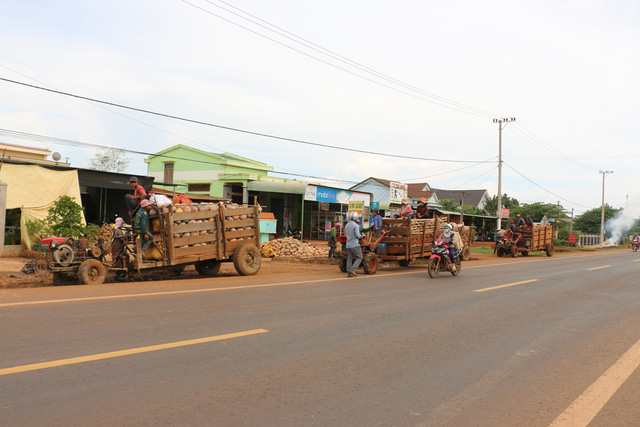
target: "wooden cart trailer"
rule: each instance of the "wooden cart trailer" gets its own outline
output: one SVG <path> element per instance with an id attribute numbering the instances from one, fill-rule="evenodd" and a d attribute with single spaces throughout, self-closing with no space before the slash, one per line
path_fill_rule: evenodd
<path id="1" fill-rule="evenodd" d="M 516 232 L 520 235 L 520 237 L 517 243 L 518 252 L 525 256 L 529 254 L 532 251 L 545 251 L 548 256 L 552 256 L 555 249 L 553 242 L 553 226 L 549 225 L 536 225 L 533 227 L 528 227 L 522 226 L 516 228 Z"/>
<path id="2" fill-rule="evenodd" d="M 217 274 L 222 262 L 233 262 L 237 272 L 242 275 L 253 275 L 259 271 L 261 263 L 259 247 L 259 208 L 255 206 L 238 206 L 208 203 L 163 208 L 164 212 L 149 216 L 149 230 L 153 235 L 153 244 L 147 252 L 147 259 L 143 255 L 141 249 L 141 240 L 129 231 L 124 236 L 124 248 L 121 254 L 110 261 L 106 245 L 98 245 L 88 250 L 84 250 L 81 257 L 75 256 L 80 253 L 64 248 L 64 257 L 57 253 L 57 248 L 53 248 L 45 263 L 38 264 L 38 272 L 49 271 L 59 278 L 58 282 L 67 283 L 77 278 L 82 284 L 99 284 L 104 282 L 108 270 L 115 271 L 117 278 L 124 279 L 130 271 L 139 271 L 153 269 L 162 269 L 180 271 L 187 265 L 194 265 L 199 274 L 210 276 Z"/>
<path id="3" fill-rule="evenodd" d="M 436 240 L 442 232 L 447 221 L 447 216 L 435 216 L 434 218 L 424 219 L 383 219 L 383 230 L 390 231 L 380 242 L 386 244 L 386 250 L 382 244 L 378 249 L 378 255 L 381 261 L 396 261 L 403 266 L 408 266 L 413 259 L 430 257 L 434 236 Z M 463 242 L 462 260 L 469 260 L 470 254 L 472 227 L 464 226 L 458 230 Z"/>
<path id="4" fill-rule="evenodd" d="M 420 258 L 426 258 L 430 256 L 434 238 L 438 238 L 447 222 L 447 216 L 438 216 L 428 219 L 393 219 L 383 218 L 382 223 L 383 235 L 379 240 L 375 236 L 362 245 L 363 255 L 362 266 L 366 274 L 376 274 L 378 262 L 396 261 L 402 266 L 407 266 L 414 260 Z M 470 251 L 472 227 L 464 226 L 459 231 L 464 245 L 461 258 L 466 261 L 470 258 Z M 346 272 L 346 253 L 341 253 L 340 271 Z"/>
<path id="5" fill-rule="evenodd" d="M 514 236 L 509 232 L 498 240 L 496 249 L 496 253 L 498 257 L 508 256 L 515 257 L 520 253 L 526 257 L 532 251 L 545 251 L 548 256 L 552 256 L 555 249 L 553 242 L 553 226 L 549 225 L 536 225 L 533 227 L 521 226 L 516 228 L 516 232 Z"/>

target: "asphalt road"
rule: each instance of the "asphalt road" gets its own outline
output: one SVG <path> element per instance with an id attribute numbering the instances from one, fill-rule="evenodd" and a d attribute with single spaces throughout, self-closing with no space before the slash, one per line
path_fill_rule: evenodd
<path id="1" fill-rule="evenodd" d="M 640 255 L 627 250 L 566 256 L 507 259 L 494 263 L 465 263 L 458 278 L 447 274 L 429 280 L 424 266 L 389 269 L 374 275 L 349 279 L 330 268 L 323 274 L 278 281 L 266 276 L 220 278 L 83 287 L 8 290 L 0 294 L 0 426 L 138 425 L 357 426 L 532 426 L 563 425 L 640 425 L 640 286 Z"/>

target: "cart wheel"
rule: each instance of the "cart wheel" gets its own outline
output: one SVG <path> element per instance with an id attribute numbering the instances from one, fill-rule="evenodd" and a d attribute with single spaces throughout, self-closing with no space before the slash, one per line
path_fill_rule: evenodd
<path id="1" fill-rule="evenodd" d="M 345 257 L 342 257 L 340 260 L 339 267 L 340 271 L 344 273 L 348 272 L 347 271 L 347 261 Z"/>
<path id="2" fill-rule="evenodd" d="M 431 278 L 435 278 L 438 276 L 439 272 L 439 263 L 438 259 L 434 258 L 429 260 L 428 267 L 428 273 Z"/>
<path id="3" fill-rule="evenodd" d="M 498 247 L 498 249 L 496 251 L 497 256 L 499 257 L 503 257 L 504 253 L 504 251 L 503 247 Z"/>
<path id="4" fill-rule="evenodd" d="M 545 249 L 547 256 L 552 257 L 550 256 L 554 256 L 553 255 L 555 248 L 553 244 L 550 243 L 546 245 Z"/>
<path id="5" fill-rule="evenodd" d="M 363 262 L 363 268 L 365 273 L 368 274 L 376 274 L 377 270 L 378 262 L 378 258 L 376 254 L 374 253 L 369 253 L 364 257 Z"/>
<path id="6" fill-rule="evenodd" d="M 398 263 L 400 266 L 405 267 L 409 266 L 411 262 L 411 260 L 402 260 L 398 261 Z"/>
<path id="7" fill-rule="evenodd" d="M 261 265 L 261 258 L 259 249 L 253 244 L 247 243 L 239 246 L 235 249 L 233 260 L 236 271 L 243 276 L 256 274 L 259 270 Z"/>
<path id="8" fill-rule="evenodd" d="M 511 257 L 516 258 L 518 254 L 518 251 L 517 246 L 513 245 L 510 252 Z"/>
<path id="9" fill-rule="evenodd" d="M 451 272 L 452 275 L 455 276 L 459 275 L 461 270 L 461 263 L 460 259 L 456 258 L 455 261 L 456 270 Z"/>
<path id="10" fill-rule="evenodd" d="M 522 254 L 523 256 L 527 256 L 529 255 L 529 251 L 523 251 Z"/>
<path id="11" fill-rule="evenodd" d="M 471 255 L 470 247 L 469 246 L 465 246 L 462 251 L 461 257 L 462 255 L 462 260 L 467 261 L 470 259 Z"/>
<path id="12" fill-rule="evenodd" d="M 95 259 L 89 259 L 82 262 L 79 267 L 77 274 L 81 284 L 97 285 L 104 283 L 106 276 L 106 267 L 99 261 Z"/>
<path id="13" fill-rule="evenodd" d="M 217 260 L 208 260 L 204 261 L 196 262 L 195 267 L 196 271 L 201 275 L 206 276 L 213 276 L 217 274 L 220 270 L 221 262 Z"/>

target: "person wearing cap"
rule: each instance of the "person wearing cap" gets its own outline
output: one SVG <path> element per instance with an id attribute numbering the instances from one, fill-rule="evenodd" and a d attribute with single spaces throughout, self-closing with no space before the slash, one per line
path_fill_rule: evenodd
<path id="1" fill-rule="evenodd" d="M 516 233 L 516 226 L 514 220 L 510 220 L 510 223 L 509 228 L 513 235 L 517 234 Z"/>
<path id="2" fill-rule="evenodd" d="M 125 197 L 128 209 L 130 214 L 133 214 L 133 212 L 137 207 L 140 203 L 140 201 L 144 199 L 147 195 L 144 187 L 138 184 L 138 177 L 131 177 L 129 182 L 131 187 L 134 189 L 134 194 L 127 194 Z"/>
<path id="3" fill-rule="evenodd" d="M 142 253 L 144 254 L 149 247 L 153 242 L 153 236 L 148 230 L 148 212 L 151 208 L 151 204 L 149 200 L 143 199 L 140 203 L 140 207 L 137 211 L 134 218 L 133 227 L 134 232 L 137 233 L 142 241 Z"/>
<path id="4" fill-rule="evenodd" d="M 517 219 L 516 226 L 518 227 L 527 225 L 524 219 L 525 218 L 522 218 L 520 214 L 517 214 Z"/>
<path id="5" fill-rule="evenodd" d="M 428 215 L 429 209 L 425 198 L 421 198 L 418 202 L 418 208 L 417 206 L 415 217 L 418 219 L 424 219 L 428 218 Z"/>
<path id="6" fill-rule="evenodd" d="M 347 256 L 347 265 L 346 263 L 348 277 L 356 277 L 357 275 L 355 271 L 359 266 L 363 259 L 363 256 L 360 244 L 361 235 L 357 221 L 359 216 L 357 212 L 349 212 L 349 221 L 346 225 L 344 231 L 347 238 L 346 246 Z"/>
<path id="7" fill-rule="evenodd" d="M 527 214 L 525 222 L 527 227 L 533 228 L 534 226 L 534 224 L 530 216 L 528 215 Z"/>
<path id="8" fill-rule="evenodd" d="M 337 247 L 338 237 L 338 231 L 340 227 L 341 226 L 339 222 L 335 222 L 334 226 L 330 229 L 329 234 L 328 246 L 330 247 L 329 253 L 328 256 L 330 259 L 333 258 Z"/>

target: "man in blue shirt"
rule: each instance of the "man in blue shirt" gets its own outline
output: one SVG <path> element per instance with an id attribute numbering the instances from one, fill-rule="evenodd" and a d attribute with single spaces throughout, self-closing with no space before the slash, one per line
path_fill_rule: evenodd
<path id="1" fill-rule="evenodd" d="M 374 209 L 370 212 L 372 212 L 372 219 L 371 228 L 373 233 L 378 235 L 381 234 L 382 230 L 382 218 L 379 214 L 379 213 L 378 209 Z"/>
<path id="2" fill-rule="evenodd" d="M 348 277 L 357 277 L 355 271 L 359 266 L 362 261 L 363 257 L 360 245 L 360 240 L 361 238 L 359 226 L 357 222 L 358 216 L 358 212 L 351 212 L 349 215 L 349 221 L 345 227 L 344 232 L 347 239 L 346 247 L 347 253 L 347 269 Z"/>

